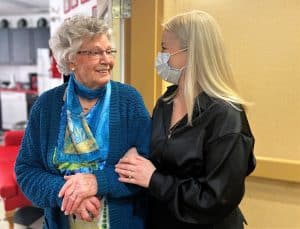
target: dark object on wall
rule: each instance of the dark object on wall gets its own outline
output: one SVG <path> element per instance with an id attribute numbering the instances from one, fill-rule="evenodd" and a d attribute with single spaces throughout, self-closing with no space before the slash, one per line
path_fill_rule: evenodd
<path id="1" fill-rule="evenodd" d="M 28 24 L 26 19 L 22 18 L 18 20 L 17 25 L 18 28 L 26 28 Z"/>
<path id="2" fill-rule="evenodd" d="M 0 28 L 8 28 L 9 27 L 9 23 L 7 19 L 2 19 L 0 22 Z"/>
<path id="3" fill-rule="evenodd" d="M 37 27 L 48 27 L 48 22 L 45 18 L 41 18 L 39 19 L 38 19 L 37 23 Z"/>
<path id="4" fill-rule="evenodd" d="M 65 83 L 69 81 L 70 75 L 65 75 L 64 73 L 63 78 L 63 83 Z"/>
<path id="5" fill-rule="evenodd" d="M 31 90 L 37 91 L 38 87 L 37 82 L 38 78 L 37 77 L 37 73 L 29 73 L 30 87 Z"/>
<path id="6" fill-rule="evenodd" d="M 38 98 L 38 95 L 36 94 L 31 94 L 27 93 L 26 95 L 27 107 L 27 112 L 28 116 L 29 116 L 31 109 L 33 105 Z"/>

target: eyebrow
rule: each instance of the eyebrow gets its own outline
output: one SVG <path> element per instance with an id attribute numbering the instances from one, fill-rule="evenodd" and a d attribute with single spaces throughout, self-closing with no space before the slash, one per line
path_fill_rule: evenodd
<path id="1" fill-rule="evenodd" d="M 113 49 L 112 46 L 109 46 L 105 48 L 102 48 L 98 46 L 93 46 L 95 47 L 88 47 L 90 48 L 87 47 L 83 49 L 92 50 L 106 50 Z"/>
<path id="2" fill-rule="evenodd" d="M 161 42 L 161 47 L 165 47 L 166 46 L 166 42 Z"/>

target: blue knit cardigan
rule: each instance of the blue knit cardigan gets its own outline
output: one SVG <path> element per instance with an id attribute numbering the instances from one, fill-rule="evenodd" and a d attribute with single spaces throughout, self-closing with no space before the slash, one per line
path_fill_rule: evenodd
<path id="1" fill-rule="evenodd" d="M 110 121 L 109 125 L 110 133 L 110 147 L 105 167 L 103 170 L 95 172 L 98 184 L 98 191 L 97 196 L 106 196 L 109 206 L 110 229 L 139 229 L 145 227 L 145 220 L 146 210 L 143 202 L 145 193 L 143 189 L 133 185 L 122 183 L 118 181 L 118 176 L 114 171 L 115 165 L 128 149 L 133 146 L 137 147 L 139 153 L 147 157 L 149 152 L 149 146 L 151 130 L 151 123 L 149 114 L 146 109 L 139 93 L 131 86 L 112 81 L 111 82 L 112 89 L 110 107 Z M 32 108 L 29 120 L 15 166 L 15 171 L 17 176 L 17 180 L 22 190 L 27 197 L 35 205 L 44 209 L 45 219 L 43 228 L 60 229 L 69 228 L 68 223 L 68 217 L 63 214 L 60 209 L 63 200 L 57 196 L 65 181 L 53 163 L 53 156 L 54 150 L 57 145 L 61 110 L 64 102 L 63 100 L 66 84 L 47 91 L 41 95 Z"/>

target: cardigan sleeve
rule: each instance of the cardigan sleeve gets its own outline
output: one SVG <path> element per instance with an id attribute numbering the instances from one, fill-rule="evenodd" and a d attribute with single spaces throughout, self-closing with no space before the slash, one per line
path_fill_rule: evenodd
<path id="1" fill-rule="evenodd" d="M 152 195 L 161 201 L 167 203 L 169 209 L 172 211 L 176 218 L 183 222 L 201 224 L 210 224 L 218 221 L 233 211 L 239 205 L 244 193 L 244 181 L 249 172 L 249 158 L 252 158 L 252 154 L 254 139 L 250 136 L 241 132 L 230 132 L 220 136 L 220 130 L 228 124 L 228 121 L 239 121 L 237 120 L 229 120 L 222 115 L 221 120 L 215 119 L 214 122 L 217 123 L 215 131 L 218 132 L 217 137 L 207 143 L 205 149 L 206 155 L 205 162 L 205 171 L 203 175 L 199 176 L 182 178 L 166 172 L 155 171 L 151 178 L 149 190 Z"/>
<path id="2" fill-rule="evenodd" d="M 124 130 L 120 130 L 122 134 L 121 138 L 120 147 L 123 148 L 116 159 L 116 164 L 120 158 L 132 147 L 136 147 L 139 153 L 145 157 L 148 157 L 149 153 L 149 149 L 151 130 L 151 120 L 148 112 L 145 107 L 143 100 L 141 96 L 134 88 L 125 85 L 126 90 L 120 93 L 120 96 L 123 97 L 120 101 L 120 106 L 123 106 L 123 110 L 126 111 L 126 115 L 121 109 L 120 113 L 122 125 L 118 128 L 124 128 Z M 135 185 L 123 183 L 118 180 L 119 176 L 115 171 L 115 164 L 110 164 L 108 163 L 102 171 L 96 171 L 96 176 L 98 184 L 98 191 L 97 195 L 104 196 L 108 196 L 112 198 L 119 198 L 123 197 L 134 196 L 139 192 L 144 189 Z"/>
<path id="3" fill-rule="evenodd" d="M 47 149 L 42 149 L 41 145 L 41 141 L 46 141 L 45 136 L 45 131 L 41 124 L 47 120 L 41 120 L 41 115 L 47 112 L 40 107 L 47 107 L 46 101 L 52 100 L 44 94 L 38 100 L 32 107 L 28 123 L 16 162 L 15 169 L 17 181 L 27 198 L 35 205 L 42 208 L 47 207 L 61 207 L 61 200 L 58 196 L 59 191 L 64 183 L 64 178 L 51 171 L 47 164 Z"/>

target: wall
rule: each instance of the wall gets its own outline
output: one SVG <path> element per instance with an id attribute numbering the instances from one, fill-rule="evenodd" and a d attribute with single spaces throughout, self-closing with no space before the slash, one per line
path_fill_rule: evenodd
<path id="1" fill-rule="evenodd" d="M 130 41 L 128 41 L 130 48 L 130 74 L 130 79 L 129 83 L 135 87 L 142 94 L 145 104 L 151 114 L 155 102 L 160 95 L 161 97 L 161 80 L 156 76 L 155 67 L 155 59 L 157 52 L 160 48 L 161 38 L 161 31 L 159 27 L 162 22 L 163 10 L 163 1 L 159 0 L 149 0 L 145 1 L 141 0 L 132 0 L 130 26 Z"/>
<path id="2" fill-rule="evenodd" d="M 165 5 L 165 19 L 177 13 L 193 9 L 199 9 L 207 11 L 217 19 L 223 31 L 226 45 L 239 88 L 243 95 L 255 104 L 248 111 L 253 131 L 256 137 L 256 155 L 267 157 L 300 160 L 300 144 L 298 131 L 300 127 L 300 77 L 300 67 L 299 63 L 300 57 L 300 13 L 300 1 L 294 1 L 269 0 L 239 1 L 233 2 L 229 0 L 220 1 L 216 0 L 209 0 L 195 1 L 191 0 L 179 1 L 166 0 Z"/>
<path id="3" fill-rule="evenodd" d="M 160 39 L 158 35 L 161 31 L 160 27 L 161 21 L 153 15 L 161 16 L 164 20 L 178 13 L 193 9 L 197 9 L 206 11 L 216 18 L 222 29 L 230 61 L 232 65 L 238 86 L 243 96 L 255 104 L 248 109 L 248 115 L 256 140 L 255 152 L 258 158 L 258 165 L 254 176 L 248 178 L 246 185 L 246 194 L 241 206 L 249 222 L 248 229 L 267 229 L 271 228 L 290 229 L 300 228 L 300 221 L 298 220 L 300 213 L 299 193 L 300 189 L 300 144 L 298 131 L 300 127 L 300 95 L 299 91 L 300 79 L 300 38 L 300 2 L 295 0 L 288 1 L 272 0 L 233 1 L 229 0 L 165 0 L 153 10 L 152 5 L 143 5 L 144 0 L 133 0 L 133 8 L 137 13 L 132 12 L 131 25 L 131 75 L 135 86 L 142 92 L 150 112 L 156 99 L 155 92 L 161 90 L 154 81 L 158 79 L 153 69 L 155 56 L 159 48 Z M 153 0 L 146 3 L 153 4 L 158 3 Z M 165 83 L 161 89 L 165 90 Z"/>
<path id="4" fill-rule="evenodd" d="M 65 19 L 71 17 L 76 14 L 91 15 L 92 15 L 92 9 L 97 6 L 97 0 L 90 0 L 83 3 L 81 3 L 82 1 L 81 0 L 77 0 L 77 4 L 78 5 L 74 5 L 64 4 L 64 2 L 70 2 L 72 1 L 61 0 L 53 0 L 49 1 L 49 11 L 51 24 L 50 29 L 51 29 L 51 33 L 52 35 Z"/>
<path id="5" fill-rule="evenodd" d="M 246 184 L 246 194 L 240 206 L 249 224 L 245 229 L 300 229 L 300 224 L 299 216 L 300 214 L 300 184 L 280 181 L 271 180 L 253 177 L 249 177 Z"/>
<path id="6" fill-rule="evenodd" d="M 164 18 L 168 18 L 178 13 L 193 9 L 197 9 L 206 11 L 216 18 L 222 29 L 226 46 L 238 86 L 243 96 L 255 104 L 248 109 L 248 115 L 252 129 L 256 138 L 255 153 L 258 157 L 258 165 L 256 175 L 278 179 L 299 181 L 300 157 L 300 146 L 298 130 L 300 129 L 300 95 L 299 91 L 300 79 L 300 67 L 299 63 L 300 55 L 300 14 L 300 1 L 267 0 L 235 1 L 201 0 L 203 1 L 189 0 L 182 1 L 164 0 Z M 280 228 L 289 229 L 300 228 L 300 221 L 296 219 L 300 214 L 299 190 L 300 184 L 252 177 L 247 180 L 247 191 L 241 206 L 249 222 L 249 228 Z"/>

